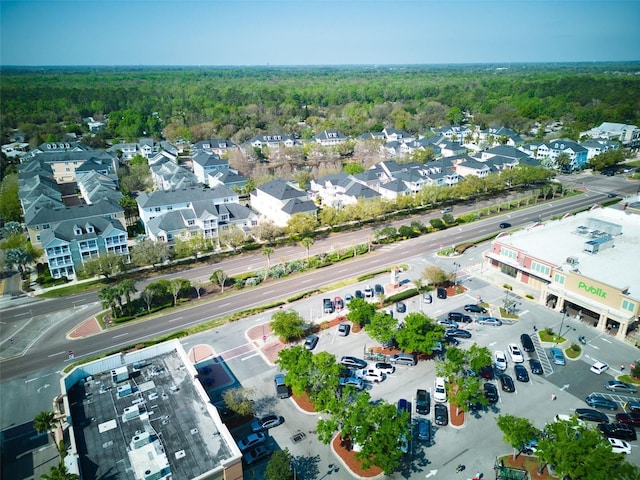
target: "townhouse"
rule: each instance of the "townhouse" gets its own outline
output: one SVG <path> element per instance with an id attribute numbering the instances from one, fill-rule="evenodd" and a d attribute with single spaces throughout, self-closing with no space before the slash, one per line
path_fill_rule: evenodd
<path id="1" fill-rule="evenodd" d="M 282 227 L 286 226 L 291 217 L 296 214 L 304 214 L 317 215 L 317 208 L 314 202 L 308 199 L 307 192 L 299 189 L 281 179 L 277 179 L 257 187 L 250 195 L 251 207 L 265 219 L 271 220 L 274 224 Z"/>

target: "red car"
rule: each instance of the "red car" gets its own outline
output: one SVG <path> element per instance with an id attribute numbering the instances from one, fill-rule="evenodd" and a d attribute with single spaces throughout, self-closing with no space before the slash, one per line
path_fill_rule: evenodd
<path id="1" fill-rule="evenodd" d="M 629 413 L 622 413 L 616 414 L 616 421 L 622 423 L 634 426 L 635 427 L 640 427 L 640 412 L 631 412 Z"/>
<path id="2" fill-rule="evenodd" d="M 344 302 L 342 298 L 340 297 L 335 297 L 334 300 L 334 306 L 336 310 L 342 310 L 344 307 Z"/>

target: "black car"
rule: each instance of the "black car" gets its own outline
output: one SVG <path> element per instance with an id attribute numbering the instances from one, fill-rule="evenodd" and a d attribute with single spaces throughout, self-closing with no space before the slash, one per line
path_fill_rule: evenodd
<path id="1" fill-rule="evenodd" d="M 520 340 L 524 351 L 527 352 L 533 352 L 535 349 L 533 342 L 531 338 L 528 334 L 525 333 L 520 336 Z"/>
<path id="2" fill-rule="evenodd" d="M 306 350 L 313 350 L 316 346 L 319 340 L 318 336 L 312 334 L 307 337 L 304 344 Z"/>
<path id="3" fill-rule="evenodd" d="M 437 298 L 442 299 L 446 299 L 447 297 L 447 292 L 445 288 L 443 287 L 438 287 L 437 290 Z"/>
<path id="4" fill-rule="evenodd" d="M 468 323 L 472 323 L 473 319 L 468 315 L 463 314 L 459 312 L 449 312 L 447 319 L 450 320 L 457 322 Z"/>
<path id="5" fill-rule="evenodd" d="M 494 379 L 494 370 L 492 365 L 486 365 L 488 366 L 481 367 L 478 373 L 481 377 L 485 379 L 490 380 Z"/>
<path id="6" fill-rule="evenodd" d="M 609 419 L 607 415 L 602 412 L 598 411 L 594 409 L 583 408 L 579 408 L 574 411 L 579 420 L 588 421 L 599 423 L 609 423 Z"/>
<path id="7" fill-rule="evenodd" d="M 430 396 L 429 392 L 423 389 L 418 389 L 416 393 L 416 412 L 423 415 L 426 415 L 430 413 Z"/>
<path id="8" fill-rule="evenodd" d="M 448 410 L 446 405 L 442 403 L 434 403 L 434 418 L 436 425 L 446 426 L 448 423 Z"/>
<path id="9" fill-rule="evenodd" d="M 478 397 L 467 402 L 468 407 L 470 412 L 471 411 L 481 411 L 485 408 L 483 404 Z"/>
<path id="10" fill-rule="evenodd" d="M 396 305 L 396 312 L 401 313 L 405 313 L 406 311 L 406 304 L 403 302 L 397 302 Z"/>
<path id="11" fill-rule="evenodd" d="M 510 392 L 510 393 L 515 391 L 515 385 L 513 380 L 510 375 L 505 374 L 501 374 L 503 375 L 500 375 L 500 379 L 502 390 L 506 392 Z"/>
<path id="12" fill-rule="evenodd" d="M 631 441 L 635 441 L 637 438 L 636 432 L 634 427 L 630 425 L 622 423 L 616 422 L 617 423 L 606 424 L 602 423 L 597 426 L 603 435 L 609 438 L 616 438 Z"/>
<path id="13" fill-rule="evenodd" d="M 536 359 L 529 359 L 529 363 L 530 369 L 532 373 L 538 375 L 542 375 L 543 373 L 543 369 L 541 363 Z"/>
<path id="14" fill-rule="evenodd" d="M 499 225 L 500 228 L 503 229 L 510 228 L 512 225 L 510 223 L 506 222 L 501 222 Z"/>
<path id="15" fill-rule="evenodd" d="M 474 313 L 478 313 L 483 314 L 487 313 L 487 312 L 486 308 L 476 304 L 468 304 L 464 306 L 464 310 L 467 312 Z"/>
<path id="16" fill-rule="evenodd" d="M 611 410 L 617 410 L 618 408 L 617 403 L 611 400 L 600 395 L 594 394 L 586 396 L 585 401 L 590 407 L 610 409 Z"/>
<path id="17" fill-rule="evenodd" d="M 526 369 L 523 365 L 519 364 L 518 364 L 514 366 L 514 367 L 516 379 L 521 382 L 529 382 L 529 377 L 528 373 Z"/>
<path id="18" fill-rule="evenodd" d="M 357 298 L 364 299 L 364 295 L 362 291 L 360 290 L 356 290 L 355 293 L 355 298 Z"/>
<path id="19" fill-rule="evenodd" d="M 471 332 L 468 331 L 463 329 L 447 329 L 445 333 L 446 336 L 450 337 L 467 338 L 471 338 L 472 336 Z"/>
<path id="20" fill-rule="evenodd" d="M 636 412 L 632 412 L 628 413 L 620 413 L 616 415 L 616 421 L 622 423 L 631 425 L 635 427 L 640 427 L 640 413 Z"/>
<path id="21" fill-rule="evenodd" d="M 491 403 L 494 404 L 498 402 L 499 396 L 497 388 L 493 383 L 485 383 L 483 389 L 484 387 L 484 395 L 487 400 Z"/>
<path id="22" fill-rule="evenodd" d="M 374 292 L 376 296 L 384 295 L 384 290 L 383 286 L 379 284 L 375 284 L 374 287 Z"/>

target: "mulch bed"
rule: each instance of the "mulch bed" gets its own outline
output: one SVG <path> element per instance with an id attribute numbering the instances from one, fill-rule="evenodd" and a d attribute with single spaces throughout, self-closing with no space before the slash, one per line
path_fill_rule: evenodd
<path id="1" fill-rule="evenodd" d="M 361 462 L 355 456 L 356 452 L 349 449 L 350 443 L 349 441 L 341 441 L 341 435 L 339 434 L 334 437 L 332 443 L 333 449 L 347 467 L 355 474 L 361 477 L 370 478 L 380 475 L 383 471 L 379 467 L 373 466 L 365 470 L 361 466 Z"/>
<path id="2" fill-rule="evenodd" d="M 530 480 L 549 480 L 556 479 L 559 477 L 553 477 L 548 474 L 548 470 L 545 468 L 542 474 L 538 474 L 539 459 L 535 457 L 521 454 L 517 456 L 515 460 L 513 459 L 513 455 L 504 456 L 500 458 L 505 466 L 524 469 L 528 471 Z"/>
<path id="3" fill-rule="evenodd" d="M 300 395 L 292 395 L 293 399 L 300 408 L 306 412 L 315 413 L 315 406 L 308 396 L 306 392 Z"/>
<path id="4" fill-rule="evenodd" d="M 460 410 L 458 413 L 456 405 L 450 402 L 449 408 L 449 412 L 450 422 L 452 426 L 461 427 L 464 423 L 465 416 L 464 415 L 464 411 Z"/>

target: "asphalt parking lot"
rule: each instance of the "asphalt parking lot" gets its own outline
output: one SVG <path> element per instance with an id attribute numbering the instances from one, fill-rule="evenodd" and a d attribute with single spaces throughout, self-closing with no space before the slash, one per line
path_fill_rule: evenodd
<path id="1" fill-rule="evenodd" d="M 389 478 L 452 478 L 459 463 L 465 464 L 470 477 L 477 472 L 490 476 L 496 457 L 513 452 L 511 447 L 503 442 L 501 433 L 495 423 L 496 415 L 507 413 L 528 418 L 540 429 L 558 414 L 570 414 L 577 408 L 587 407 L 583 399 L 591 392 L 604 392 L 603 383 L 617 373 L 614 367 L 601 375 L 592 374 L 588 368 L 597 360 L 605 360 L 611 365 L 619 365 L 619 359 L 628 347 L 574 320 L 565 320 L 563 327 L 567 329 L 567 338 L 584 334 L 589 340 L 579 360 L 567 360 L 567 366 L 553 365 L 546 357 L 549 351 L 537 342 L 535 354 L 523 352 L 526 360 L 529 356 L 540 357 L 545 369 L 545 375 L 530 375 L 530 382 L 515 382 L 515 393 L 502 392 L 498 380 L 493 380 L 500 394 L 499 402 L 483 411 L 467 414 L 465 425 L 461 428 L 434 426 L 432 444 L 428 446 L 414 438 L 405 465 Z M 286 422 L 270 431 L 272 445 L 288 449 L 295 457 L 300 478 L 350 478 L 327 444 L 323 446 L 316 438 L 315 431 L 318 415 L 310 415 L 299 410 L 291 400 L 276 400 L 272 381 L 278 367 L 266 366 L 260 356 L 247 359 L 233 359 L 228 362 L 232 371 L 248 371 L 246 378 L 239 377 L 241 384 L 255 388 L 261 398 L 259 414 L 276 413 L 285 417 Z M 519 343 L 520 334 L 527 333 L 534 337 L 534 326 L 539 329 L 548 327 L 559 328 L 561 320 L 557 313 L 525 299 L 521 299 L 520 318 L 497 327 L 479 325 L 475 323 L 460 325 L 473 333 L 472 339 L 460 339 L 460 346 L 465 347 L 474 342 L 489 349 L 506 351 L 509 343 Z M 407 313 L 393 313 L 400 321 L 409 313 L 419 310 L 434 318 L 445 316 L 450 311 L 463 311 L 464 304 L 475 303 L 478 296 L 493 305 L 499 306 L 505 296 L 504 290 L 482 279 L 467 277 L 461 271 L 460 280 L 470 289 L 464 294 L 444 300 L 434 298 L 432 304 L 424 304 L 419 296 L 406 301 Z M 383 399 L 393 404 L 401 398 L 410 400 L 415 408 L 415 391 L 420 388 L 430 391 L 433 403 L 434 361 L 421 361 L 414 367 L 400 366 L 384 382 L 367 386 L 373 400 Z M 337 326 L 322 332 L 314 352 L 327 351 L 339 358 L 343 355 L 363 356 L 367 347 L 378 345 L 364 331 L 344 337 L 337 335 Z M 310 321 L 321 321 L 322 298 L 316 297 L 299 302 L 295 308 Z M 342 296 L 364 288 L 364 284 L 327 293 L 320 297 Z M 637 442 L 633 442 L 629 462 L 640 464 L 640 455 Z M 388 275 L 368 282 L 371 286 L 388 281 Z M 513 365 L 509 358 L 507 373 L 515 380 Z M 239 439 L 247 434 L 246 429 L 232 433 Z M 621 404 L 628 398 L 614 395 Z M 264 462 L 255 468 L 256 473 L 264 468 Z M 433 407 L 429 418 L 433 421 Z"/>

